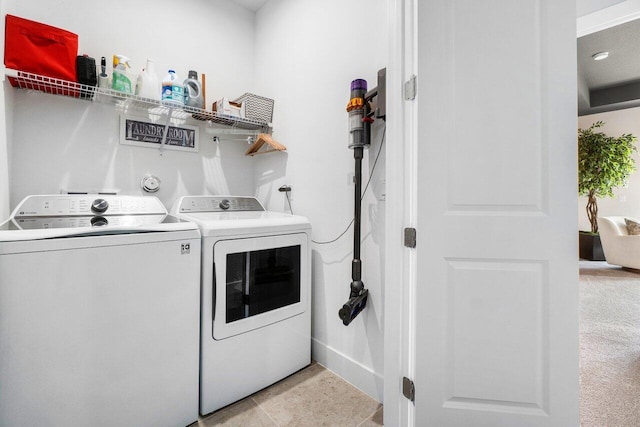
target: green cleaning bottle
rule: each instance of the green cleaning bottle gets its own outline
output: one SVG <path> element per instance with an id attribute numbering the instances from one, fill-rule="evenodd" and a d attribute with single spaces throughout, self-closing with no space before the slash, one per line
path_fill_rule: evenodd
<path id="1" fill-rule="evenodd" d="M 130 68 L 130 59 L 123 55 L 113 55 L 113 62 L 112 89 L 118 91 L 133 94 L 132 80 L 126 71 Z"/>

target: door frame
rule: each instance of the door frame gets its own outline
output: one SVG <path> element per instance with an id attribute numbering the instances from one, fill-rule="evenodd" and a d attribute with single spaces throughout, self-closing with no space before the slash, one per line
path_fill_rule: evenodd
<path id="1" fill-rule="evenodd" d="M 417 0 L 388 0 L 387 9 L 389 42 L 388 47 L 387 86 L 387 118 L 386 173 L 387 205 L 398 209 L 388 209 L 385 227 L 385 250 L 384 339 L 384 425 L 395 426 L 414 426 L 414 404 L 404 397 L 402 391 L 402 377 L 414 378 L 415 309 L 413 295 L 417 286 L 415 249 L 404 247 L 403 232 L 404 227 L 416 227 L 417 201 L 417 100 L 404 100 L 404 85 L 413 75 L 417 75 L 416 45 L 417 33 Z"/>

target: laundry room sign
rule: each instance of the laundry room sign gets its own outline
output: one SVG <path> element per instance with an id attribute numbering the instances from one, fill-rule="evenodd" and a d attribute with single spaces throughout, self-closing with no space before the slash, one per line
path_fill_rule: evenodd
<path id="1" fill-rule="evenodd" d="M 198 151 L 198 128 L 182 124 L 178 125 L 153 122 L 145 119 L 120 115 L 120 144 L 133 145 L 152 148 L 157 148 L 161 146 L 165 137 L 166 131 L 166 139 L 163 148 L 177 150 Z"/>

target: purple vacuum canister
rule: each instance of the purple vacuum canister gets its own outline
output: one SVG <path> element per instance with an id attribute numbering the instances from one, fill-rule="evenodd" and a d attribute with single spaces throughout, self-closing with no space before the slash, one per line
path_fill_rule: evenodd
<path id="1" fill-rule="evenodd" d="M 364 98 L 365 95 L 367 91 L 367 81 L 363 79 L 356 79 L 351 82 L 351 98 Z"/>

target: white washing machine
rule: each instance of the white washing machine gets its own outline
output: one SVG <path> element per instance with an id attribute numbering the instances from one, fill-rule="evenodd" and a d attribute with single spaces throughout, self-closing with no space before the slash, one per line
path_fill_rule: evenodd
<path id="1" fill-rule="evenodd" d="M 266 211 L 256 198 L 223 196 L 187 196 L 179 199 L 173 206 L 172 214 L 198 224 L 202 235 L 200 395 L 200 413 L 206 414 L 243 398 L 309 365 L 311 360 L 310 273 L 310 223 L 303 217 Z"/>
<path id="2" fill-rule="evenodd" d="M 154 197 L 64 195 L 28 196 L 19 204 L 8 221 L 0 226 L 0 427 L 36 425 L 53 427 L 86 426 L 176 427 L 190 424 L 198 418 L 200 250 L 200 233 L 195 225 L 169 215 L 160 201 Z"/>

